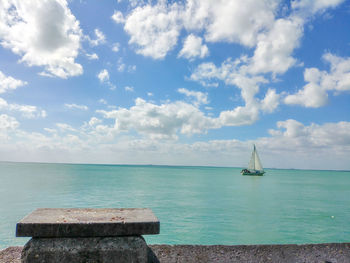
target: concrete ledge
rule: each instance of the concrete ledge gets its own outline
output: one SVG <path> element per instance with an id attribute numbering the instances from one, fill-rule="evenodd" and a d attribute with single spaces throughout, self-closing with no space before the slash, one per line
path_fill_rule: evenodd
<path id="1" fill-rule="evenodd" d="M 332 244 L 318 244 L 296 245 L 245 245 L 231 246 L 215 245 L 211 246 L 193 245 L 155 245 L 149 246 L 154 254 L 161 263 L 173 263 L 184 262 L 188 263 L 203 262 L 218 262 L 222 263 L 237 262 L 253 262 L 294 263 L 299 262 L 308 263 L 312 262 L 323 263 L 350 263 L 350 243 L 334 243 Z"/>
<path id="2" fill-rule="evenodd" d="M 127 236 L 136 236 L 152 234 L 159 234 L 160 222 L 150 209 L 144 208 L 130 208 L 126 209 L 106 208 L 95 209 L 81 208 L 64 209 L 60 208 L 39 208 L 24 218 L 16 225 L 16 237 L 94 237 Z"/>
<path id="3" fill-rule="evenodd" d="M 252 262 L 294 263 L 296 262 L 311 263 L 350 263 L 350 243 L 331 243 L 329 244 L 317 244 L 295 245 L 245 245 L 231 246 L 215 245 L 211 246 L 193 245 L 149 245 L 149 262 L 162 263 L 179 263 L 186 262 L 190 263 L 199 262 L 220 262 L 218 263 L 241 262 L 245 263 Z M 22 247 L 11 247 L 4 250 L 0 251 L 0 263 L 20 263 Z"/>

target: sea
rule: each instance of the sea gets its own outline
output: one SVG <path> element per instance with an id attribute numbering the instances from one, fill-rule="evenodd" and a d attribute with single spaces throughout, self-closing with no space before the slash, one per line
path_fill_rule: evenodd
<path id="1" fill-rule="evenodd" d="M 0 162 L 0 249 L 12 246 L 24 245 L 28 238 L 15 238 L 16 223 L 33 210 L 41 207 L 64 208 L 80 207 L 97 208 L 151 208 L 160 221 L 160 235 L 144 236 L 149 244 L 202 244 L 206 245 L 221 244 L 227 245 L 248 244 L 289 244 L 343 242 L 350 242 L 350 171 L 303 170 L 285 169 L 266 169 L 265 176 L 241 176 L 240 168 L 136 165 L 57 164 Z"/>

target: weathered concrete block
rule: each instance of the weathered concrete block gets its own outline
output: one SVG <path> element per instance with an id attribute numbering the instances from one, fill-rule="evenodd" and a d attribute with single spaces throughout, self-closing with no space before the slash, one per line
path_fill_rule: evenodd
<path id="1" fill-rule="evenodd" d="M 22 263 L 104 263 L 146 263 L 148 259 L 147 258 L 148 248 L 146 243 L 142 237 L 138 236 L 126 236 L 124 237 L 102 237 L 80 238 L 33 238 L 26 244 L 22 252 Z"/>
<path id="2" fill-rule="evenodd" d="M 107 208 L 94 209 L 76 208 L 72 209 L 52 208 L 41 208 L 36 210 L 21 220 L 16 227 L 16 236 L 21 237 L 27 236 L 32 237 L 88 237 L 135 236 L 151 234 L 159 234 L 159 230 L 160 226 L 159 221 L 149 208 L 133 208 L 125 209 Z"/>

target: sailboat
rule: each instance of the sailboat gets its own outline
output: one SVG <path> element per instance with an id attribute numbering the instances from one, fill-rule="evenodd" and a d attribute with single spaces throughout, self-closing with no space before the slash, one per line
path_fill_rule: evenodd
<path id="1" fill-rule="evenodd" d="M 264 169 L 263 168 L 259 157 L 257 152 L 255 144 L 254 145 L 254 146 L 250 161 L 247 169 L 243 169 L 241 172 L 242 175 L 261 176 L 265 173 Z"/>

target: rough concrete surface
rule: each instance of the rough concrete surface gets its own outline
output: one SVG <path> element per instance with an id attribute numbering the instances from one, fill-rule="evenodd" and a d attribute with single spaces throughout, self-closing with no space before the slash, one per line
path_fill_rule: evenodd
<path id="1" fill-rule="evenodd" d="M 263 245 L 231 246 L 216 245 L 212 246 L 190 245 L 149 245 L 149 262 L 172 263 L 216 262 L 224 263 L 233 262 L 250 262 L 297 263 L 350 263 L 350 243 L 334 243 L 330 244 L 318 244 L 296 245 Z M 21 247 L 11 247 L 4 250 L 0 251 L 0 263 L 20 263 L 20 256 L 22 249 Z"/>
<path id="2" fill-rule="evenodd" d="M 149 208 L 130 208 L 126 209 L 106 208 L 91 209 L 79 208 L 66 209 L 58 208 L 40 208 L 25 217 L 17 224 L 16 231 L 16 236 L 21 237 L 88 237 L 121 236 L 135 236 L 151 234 L 158 234 L 160 226 L 159 221 Z"/>
<path id="3" fill-rule="evenodd" d="M 148 253 L 148 248 L 146 243 L 142 237 L 134 237 L 126 236 L 124 237 L 103 237 L 81 238 L 32 238 L 24 247 L 22 253 L 22 262 L 27 263 L 108 263 L 147 263 Z"/>

